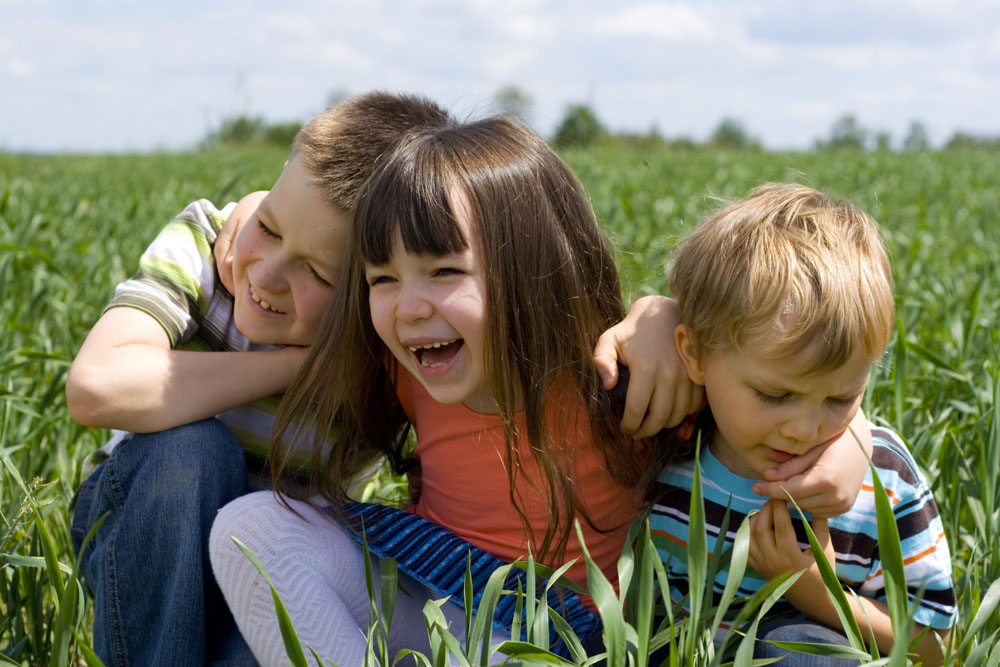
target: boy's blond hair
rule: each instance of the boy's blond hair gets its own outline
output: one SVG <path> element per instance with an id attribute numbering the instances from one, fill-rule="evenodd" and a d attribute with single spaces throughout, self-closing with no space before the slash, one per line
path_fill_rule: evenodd
<path id="1" fill-rule="evenodd" d="M 837 368 L 848 360 L 859 343 L 873 362 L 887 347 L 894 321 L 894 304 L 889 260 L 876 223 L 871 217 L 847 201 L 835 201 L 822 192 L 801 185 L 771 183 L 753 189 L 747 197 L 710 215 L 680 244 L 670 278 L 670 288 L 681 304 L 681 321 L 691 329 L 701 355 L 768 341 L 767 349 L 757 350 L 776 358 L 808 350 L 815 355 L 811 371 Z"/>
<path id="2" fill-rule="evenodd" d="M 297 135 L 293 147 L 292 155 L 300 155 L 306 168 L 322 191 L 328 203 L 348 213 L 353 212 L 357 194 L 374 169 L 380 157 L 385 154 L 402 138 L 415 129 L 446 126 L 452 123 L 446 111 L 423 97 L 376 91 L 353 97 L 335 105 L 313 118 Z"/>

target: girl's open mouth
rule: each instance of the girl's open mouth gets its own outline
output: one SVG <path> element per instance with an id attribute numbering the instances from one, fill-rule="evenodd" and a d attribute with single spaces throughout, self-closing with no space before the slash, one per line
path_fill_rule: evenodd
<path id="1" fill-rule="evenodd" d="M 454 359 L 465 342 L 461 339 L 454 340 L 438 342 L 430 344 L 418 346 L 409 346 L 410 351 L 414 354 L 418 362 L 422 367 L 431 369 L 445 366 Z"/>

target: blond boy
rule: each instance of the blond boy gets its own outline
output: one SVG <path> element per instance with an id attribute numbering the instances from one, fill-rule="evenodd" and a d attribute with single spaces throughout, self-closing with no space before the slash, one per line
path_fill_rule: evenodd
<path id="1" fill-rule="evenodd" d="M 752 485 L 770 467 L 803 455 L 840 437 L 857 417 L 872 365 L 886 350 L 895 318 L 889 261 L 875 222 L 858 208 L 802 186 L 771 184 L 754 189 L 746 198 L 710 216 L 681 244 L 671 275 L 671 288 L 681 304 L 681 323 L 674 332 L 677 349 L 692 381 L 705 389 L 708 408 L 700 420 L 703 446 L 700 457 L 710 535 L 714 535 L 728 504 L 731 535 L 746 515 L 751 515 L 750 570 L 740 583 L 740 592 L 748 595 L 782 572 L 805 570 L 784 597 L 797 616 L 761 628 L 761 638 L 847 644 L 803 533 L 784 502 L 753 494 Z M 873 463 L 894 504 L 917 634 L 931 627 L 914 648 L 925 665 L 941 662 L 939 645 L 956 619 L 948 548 L 935 502 L 914 461 L 895 432 L 872 425 Z M 844 586 L 854 591 L 852 611 L 865 636 L 886 654 L 894 643 L 881 572 L 871 473 L 850 512 L 828 519 L 813 519 L 811 524 Z M 685 545 L 693 462 L 669 467 L 660 475 L 662 496 L 653 511 L 652 524 L 677 600 L 688 590 Z M 787 652 L 759 641 L 756 657 L 784 656 L 786 665 L 847 664 L 828 657 Z M 727 574 L 721 571 L 714 585 L 719 593 Z"/>

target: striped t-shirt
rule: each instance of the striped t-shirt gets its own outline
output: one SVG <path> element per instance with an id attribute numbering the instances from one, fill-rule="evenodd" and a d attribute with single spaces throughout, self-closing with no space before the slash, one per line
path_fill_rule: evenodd
<path id="1" fill-rule="evenodd" d="M 218 234 L 236 203 L 230 203 L 220 211 L 209 201 L 203 199 L 190 204 L 161 231 L 142 255 L 137 274 L 117 286 L 114 297 L 105 310 L 116 307 L 130 307 L 144 311 L 160 323 L 168 336 L 172 348 L 197 351 L 246 351 L 274 349 L 275 345 L 260 345 L 249 341 L 235 326 L 233 297 L 220 283 L 216 269 L 213 247 Z M 263 470 L 269 454 L 272 429 L 281 395 L 274 395 L 225 411 L 217 416 L 232 432 L 242 445 L 246 454 L 251 489 L 270 488 L 270 478 Z M 99 452 L 99 457 L 107 457 L 122 437 L 117 433 Z"/>
<path id="2" fill-rule="evenodd" d="M 951 578 L 951 559 L 940 516 L 930 490 L 911 455 L 894 432 L 871 424 L 874 446 L 872 460 L 892 505 L 901 542 L 905 576 L 916 623 L 939 629 L 950 628 L 956 622 L 956 601 Z M 874 490 L 870 468 L 857 500 L 848 513 L 830 519 L 828 523 L 836 556 L 835 571 L 844 586 L 860 595 L 882 601 L 886 600 L 878 540 Z M 650 518 L 653 538 L 667 571 L 674 604 L 688 593 L 687 549 L 690 500 L 694 461 L 667 467 L 658 478 L 659 496 Z M 731 547 L 737 530 L 748 513 L 761 508 L 769 499 L 752 493 L 755 480 L 735 475 L 704 446 L 700 454 L 701 472 L 708 548 L 713 548 L 728 505 L 730 513 L 725 542 L 726 548 Z M 749 597 L 767 582 L 749 566 L 736 594 Z M 808 542 L 796 510 L 791 509 L 801 549 L 808 549 Z M 726 583 L 728 571 L 719 571 L 713 586 L 717 604 Z M 791 608 L 784 601 L 775 611 Z"/>

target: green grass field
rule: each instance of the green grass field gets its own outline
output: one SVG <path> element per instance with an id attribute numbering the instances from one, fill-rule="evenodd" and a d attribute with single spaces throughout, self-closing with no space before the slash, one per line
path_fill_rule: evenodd
<path id="1" fill-rule="evenodd" d="M 873 214 L 883 228 L 892 259 L 897 299 L 897 330 L 887 355 L 877 368 L 863 407 L 868 416 L 901 432 L 932 484 L 950 540 L 961 618 L 949 650 L 958 664 L 1000 664 L 1000 620 L 996 611 L 1000 578 L 1000 432 L 995 410 L 1000 397 L 1000 313 L 999 153 L 982 151 L 902 154 L 834 152 L 780 154 L 709 152 L 659 153 L 601 148 L 565 154 L 591 194 L 596 213 L 619 248 L 620 269 L 630 297 L 665 292 L 671 249 L 720 198 L 738 198 L 763 180 L 798 181 L 850 199 Z M 138 256 L 157 230 L 193 198 L 206 197 L 220 204 L 272 184 L 286 156 L 283 150 L 132 156 L 0 156 L 0 457 L 0 520 L 0 664 L 75 664 L 87 658 L 89 604 L 74 573 L 68 530 L 70 502 L 87 458 L 108 434 L 76 425 L 65 411 L 64 379 L 73 355 L 117 284 L 136 269 Z M 697 655 L 686 655 L 680 664 L 700 664 Z"/>

